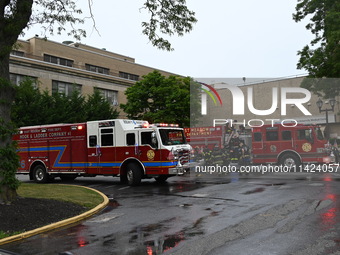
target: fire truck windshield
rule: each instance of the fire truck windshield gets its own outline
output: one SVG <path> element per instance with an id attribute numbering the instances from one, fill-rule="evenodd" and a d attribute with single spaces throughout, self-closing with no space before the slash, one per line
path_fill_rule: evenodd
<path id="1" fill-rule="evenodd" d="M 322 131 L 320 128 L 321 127 L 316 127 L 315 130 L 317 139 L 320 140 L 324 140 L 325 139 Z"/>
<path id="2" fill-rule="evenodd" d="M 186 144 L 186 141 L 183 130 L 179 129 L 160 129 L 159 131 L 163 145 L 175 145 Z"/>

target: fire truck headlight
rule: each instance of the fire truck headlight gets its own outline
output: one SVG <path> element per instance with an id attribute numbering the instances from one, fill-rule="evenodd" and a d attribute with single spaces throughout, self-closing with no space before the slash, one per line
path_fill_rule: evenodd
<path id="1" fill-rule="evenodd" d="M 332 161 L 330 157 L 323 157 L 323 163 L 328 164 L 332 162 L 330 161 Z"/>
<path id="2" fill-rule="evenodd" d="M 171 151 L 168 156 L 168 160 L 178 160 L 178 152 L 176 151 Z"/>

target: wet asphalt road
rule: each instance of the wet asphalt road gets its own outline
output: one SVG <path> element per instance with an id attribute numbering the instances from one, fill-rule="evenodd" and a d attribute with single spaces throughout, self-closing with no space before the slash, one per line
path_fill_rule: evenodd
<path id="1" fill-rule="evenodd" d="M 139 187 L 130 187 L 119 183 L 119 179 L 110 177 L 82 178 L 76 179 L 75 184 L 91 187 L 101 191 L 110 198 L 110 204 L 104 211 L 85 221 L 67 228 L 46 233 L 17 242 L 0 246 L 0 249 L 6 249 L 23 255 L 54 254 L 72 254 L 76 255 L 111 254 L 128 255 L 151 254 L 262 254 L 340 254 L 340 174 L 335 173 L 331 174 L 286 173 L 284 174 L 251 174 L 243 177 L 238 174 L 220 175 L 200 175 L 192 174 L 188 176 L 170 178 L 167 184 L 160 185 L 152 180 L 145 180 Z M 28 177 L 20 177 L 23 181 L 27 181 Z M 57 184 L 62 182 L 56 179 Z"/>

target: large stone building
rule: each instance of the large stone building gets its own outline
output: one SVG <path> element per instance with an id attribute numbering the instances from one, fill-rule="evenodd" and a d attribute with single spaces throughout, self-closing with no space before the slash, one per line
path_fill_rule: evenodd
<path id="1" fill-rule="evenodd" d="M 107 51 L 106 50 L 68 41 L 63 43 L 59 43 L 43 39 L 44 38 L 35 37 L 25 41 L 19 40 L 10 57 L 10 73 L 11 81 L 17 84 L 27 76 L 36 79 L 42 91 L 46 89 L 51 93 L 64 93 L 68 95 L 75 89 L 79 90 L 85 95 L 93 93 L 94 88 L 98 88 L 104 97 L 111 102 L 113 106 L 118 108 L 120 103 L 126 103 L 125 90 L 145 75 L 157 69 L 136 63 L 134 58 L 129 57 Z M 165 76 L 170 75 L 171 73 L 159 70 Z M 122 115 L 119 117 L 124 117 L 124 113 L 120 111 Z"/>

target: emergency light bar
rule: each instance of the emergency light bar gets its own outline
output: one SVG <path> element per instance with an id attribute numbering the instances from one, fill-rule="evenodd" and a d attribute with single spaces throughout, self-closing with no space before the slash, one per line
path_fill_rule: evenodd
<path id="1" fill-rule="evenodd" d="M 153 126 L 160 127 L 179 127 L 179 125 L 178 124 L 174 124 L 160 123 L 156 123 L 152 125 L 155 125 Z"/>
<path id="2" fill-rule="evenodd" d="M 144 121 L 143 123 L 135 126 L 135 128 L 149 128 L 150 126 L 148 122 L 149 121 Z"/>
<path id="3" fill-rule="evenodd" d="M 179 125 L 178 124 L 174 124 L 160 123 L 150 124 L 147 122 L 143 122 L 145 123 L 135 126 L 135 128 L 143 128 L 158 127 L 179 127 Z"/>
<path id="4" fill-rule="evenodd" d="M 73 126 L 72 125 L 71 130 L 82 130 L 83 128 L 83 126 L 81 125 L 77 125 L 79 126 Z"/>

